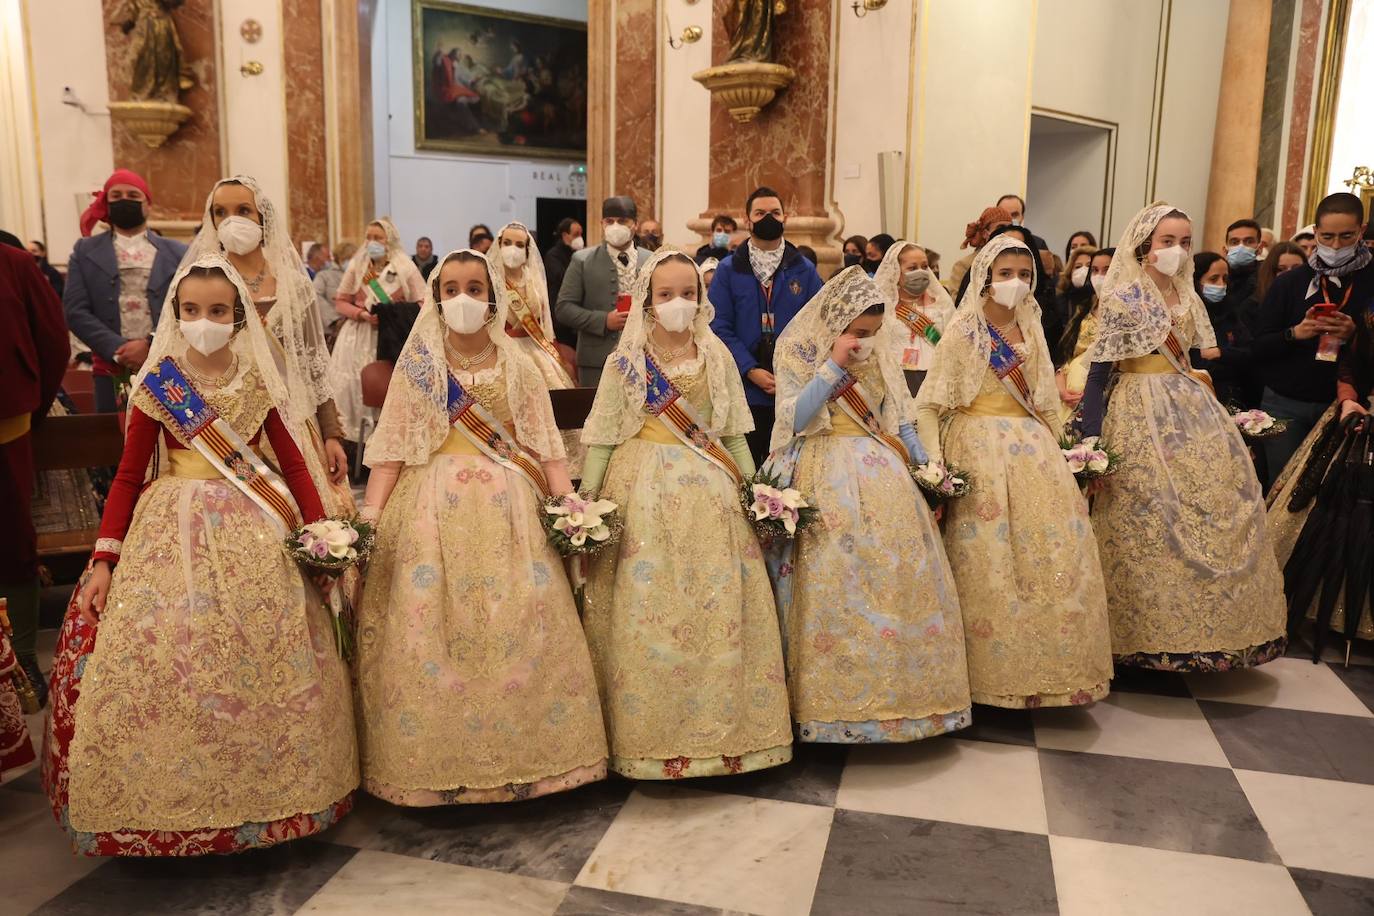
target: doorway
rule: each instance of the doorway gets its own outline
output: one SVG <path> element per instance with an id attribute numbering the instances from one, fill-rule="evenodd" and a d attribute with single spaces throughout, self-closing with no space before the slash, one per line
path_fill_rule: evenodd
<path id="1" fill-rule="evenodd" d="M 1028 223 L 1049 245 L 1051 251 L 1061 256 L 1072 232 L 1088 229 L 1103 245 L 1110 232 L 1116 147 L 1116 124 L 1059 112 L 1038 110 L 1032 111 L 1027 174 Z"/>

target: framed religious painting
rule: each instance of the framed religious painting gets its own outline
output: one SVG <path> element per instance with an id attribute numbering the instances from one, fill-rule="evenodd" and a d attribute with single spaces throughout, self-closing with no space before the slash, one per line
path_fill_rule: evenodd
<path id="1" fill-rule="evenodd" d="M 413 53 L 416 148 L 477 154 L 581 160 L 585 158 L 587 122 L 587 36 L 586 23 L 433 0 L 413 0 Z"/>

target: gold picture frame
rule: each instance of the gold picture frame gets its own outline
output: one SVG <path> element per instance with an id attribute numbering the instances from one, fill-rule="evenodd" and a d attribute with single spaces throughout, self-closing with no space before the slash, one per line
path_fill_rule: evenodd
<path id="1" fill-rule="evenodd" d="M 412 0 L 413 72 L 415 148 L 485 156 L 585 160 L 587 139 L 587 23 L 438 0 Z"/>

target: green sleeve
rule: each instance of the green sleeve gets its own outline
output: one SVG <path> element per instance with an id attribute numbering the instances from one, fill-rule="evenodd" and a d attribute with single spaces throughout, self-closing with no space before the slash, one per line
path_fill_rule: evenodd
<path id="1" fill-rule="evenodd" d="M 600 490 L 614 447 L 605 445 L 593 445 L 588 447 L 583 465 L 579 489 L 582 493 L 589 495 L 596 495 Z"/>
<path id="2" fill-rule="evenodd" d="M 752 478 L 756 472 L 756 467 L 749 449 L 746 438 L 742 435 L 723 436 L 721 442 L 729 452 L 746 480 Z"/>

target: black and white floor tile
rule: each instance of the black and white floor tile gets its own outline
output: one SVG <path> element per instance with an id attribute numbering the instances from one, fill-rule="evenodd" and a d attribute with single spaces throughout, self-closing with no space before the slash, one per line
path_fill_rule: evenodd
<path id="1" fill-rule="evenodd" d="M 739 777 L 639 784 L 616 780 L 514 805 L 407 810 L 363 796 L 353 814 L 323 837 L 249 855 L 190 861 L 103 861 L 73 857 L 31 770 L 0 786 L 0 913 L 79 914 L 479 914 L 483 916 L 698 916 L 706 914 L 1083 914 L 1318 914 L 1374 914 L 1374 668 L 1364 656 L 1346 669 L 1335 655 L 1317 666 L 1296 653 L 1255 671 L 1191 676 L 1124 671 L 1109 699 L 1090 708 L 1015 712 L 977 707 L 974 727 L 958 735 L 901 746 L 801 747 L 790 766 Z"/>

